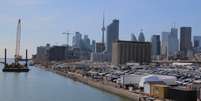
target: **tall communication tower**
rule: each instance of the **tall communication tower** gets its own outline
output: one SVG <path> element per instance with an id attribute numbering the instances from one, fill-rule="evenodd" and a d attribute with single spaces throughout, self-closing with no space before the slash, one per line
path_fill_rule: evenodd
<path id="1" fill-rule="evenodd" d="M 19 19 L 18 22 L 17 27 L 16 40 L 16 45 L 15 56 L 16 61 L 17 60 L 21 58 L 20 55 L 20 47 L 21 33 L 21 19 Z"/>
<path id="2" fill-rule="evenodd" d="M 105 37 L 104 34 L 106 29 L 105 26 L 105 17 L 103 12 L 103 21 L 101 30 L 102 32 L 102 43 L 105 44 L 104 37 Z"/>

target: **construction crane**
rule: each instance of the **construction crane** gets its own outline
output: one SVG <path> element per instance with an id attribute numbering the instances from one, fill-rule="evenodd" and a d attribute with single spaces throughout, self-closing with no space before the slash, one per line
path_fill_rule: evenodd
<path id="1" fill-rule="evenodd" d="M 18 22 L 17 27 L 16 40 L 16 44 L 15 57 L 16 63 L 20 58 L 21 60 L 20 51 L 20 47 L 21 33 L 21 19 L 19 19 Z"/>
<path id="2" fill-rule="evenodd" d="M 62 34 L 67 36 L 67 48 L 69 45 L 69 36 L 74 33 L 64 32 Z"/>

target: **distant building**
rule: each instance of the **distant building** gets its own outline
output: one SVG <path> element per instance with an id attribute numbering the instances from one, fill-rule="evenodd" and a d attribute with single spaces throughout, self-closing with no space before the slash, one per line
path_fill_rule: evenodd
<path id="1" fill-rule="evenodd" d="M 80 32 L 76 32 L 75 35 L 74 37 L 73 35 L 72 46 L 74 48 L 80 48 L 81 46 L 82 38 L 82 34 Z"/>
<path id="2" fill-rule="evenodd" d="M 114 43 L 113 42 L 112 52 L 113 50 L 112 55 L 112 64 L 116 65 L 123 64 L 127 63 L 128 62 L 147 63 L 149 63 L 151 60 L 151 44 L 148 42 L 142 42 L 126 41 L 118 41 Z"/>
<path id="3" fill-rule="evenodd" d="M 131 41 L 137 41 L 137 39 L 135 35 L 136 34 L 131 34 Z"/>
<path id="4" fill-rule="evenodd" d="M 50 44 L 45 45 L 47 46 L 41 46 L 37 47 L 37 54 L 35 55 L 34 62 L 40 63 L 42 61 L 48 61 L 48 56 L 49 56 L 48 52 L 50 48 Z"/>
<path id="5" fill-rule="evenodd" d="M 104 43 L 98 42 L 100 43 L 96 43 L 96 53 L 99 53 L 104 51 L 105 49 Z"/>
<path id="6" fill-rule="evenodd" d="M 92 40 L 91 48 L 92 52 L 95 52 L 96 48 L 96 41 L 94 40 Z"/>
<path id="7" fill-rule="evenodd" d="M 108 56 L 110 56 L 106 53 L 100 52 L 102 53 L 95 53 L 97 52 L 91 54 L 91 58 L 90 58 L 92 62 L 108 62 L 109 61 L 108 58 L 109 60 Z"/>
<path id="8" fill-rule="evenodd" d="M 116 19 L 115 18 L 111 24 L 107 26 L 107 39 L 106 46 L 106 50 L 108 53 L 112 53 L 112 43 L 119 40 L 119 20 Z"/>
<path id="9" fill-rule="evenodd" d="M 54 46 L 50 48 L 48 52 L 48 60 L 51 61 L 60 61 L 65 60 L 65 51 L 66 47 L 64 46 Z"/>
<path id="10" fill-rule="evenodd" d="M 184 56 L 187 56 L 188 51 L 191 51 L 192 49 L 191 35 L 192 31 L 192 27 L 181 27 L 180 30 L 180 50 Z"/>
<path id="11" fill-rule="evenodd" d="M 142 30 L 139 34 L 138 39 L 139 42 L 145 42 L 145 37 L 143 32 Z"/>
<path id="12" fill-rule="evenodd" d="M 168 53 L 167 55 L 168 47 L 168 37 L 170 34 L 170 32 L 162 32 L 161 35 L 161 54 L 163 57 L 167 57 Z"/>
<path id="13" fill-rule="evenodd" d="M 82 48 L 81 46 L 82 50 L 86 51 L 90 51 L 91 50 L 90 47 L 90 40 L 88 36 L 89 35 L 84 35 L 83 43 L 82 44 Z"/>
<path id="14" fill-rule="evenodd" d="M 153 35 L 151 39 L 152 52 L 152 56 L 155 60 L 157 56 L 158 58 L 160 55 L 160 48 L 161 50 L 160 45 L 161 47 L 160 39 L 160 35 Z"/>
<path id="15" fill-rule="evenodd" d="M 194 43 L 194 52 L 201 52 L 201 36 L 195 36 L 193 37 Z"/>
<path id="16" fill-rule="evenodd" d="M 177 55 L 176 54 L 178 53 L 178 47 L 179 49 L 178 45 L 179 41 L 178 40 L 178 30 L 175 28 L 171 28 L 171 31 L 169 35 L 168 36 L 168 55 L 169 57 L 173 57 Z"/>

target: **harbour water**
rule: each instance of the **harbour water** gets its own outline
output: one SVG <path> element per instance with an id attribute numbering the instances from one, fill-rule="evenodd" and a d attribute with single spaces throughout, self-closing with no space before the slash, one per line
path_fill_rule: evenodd
<path id="1" fill-rule="evenodd" d="M 36 67 L 30 66 L 31 71 L 27 73 L 4 73 L 0 71 L 0 101 L 131 101 L 127 99 L 98 89 L 89 86 L 81 83 L 56 74 Z M 0 65 L 0 69 L 2 69 L 4 65 Z"/>

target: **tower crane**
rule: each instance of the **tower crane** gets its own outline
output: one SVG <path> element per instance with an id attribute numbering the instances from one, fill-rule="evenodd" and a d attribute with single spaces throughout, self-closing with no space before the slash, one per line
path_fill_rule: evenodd
<path id="1" fill-rule="evenodd" d="M 74 33 L 64 32 L 62 34 L 67 36 L 67 48 L 69 45 L 69 36 Z"/>

